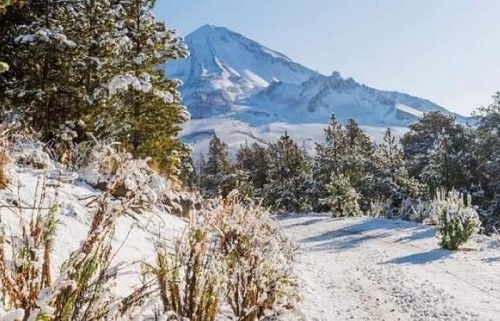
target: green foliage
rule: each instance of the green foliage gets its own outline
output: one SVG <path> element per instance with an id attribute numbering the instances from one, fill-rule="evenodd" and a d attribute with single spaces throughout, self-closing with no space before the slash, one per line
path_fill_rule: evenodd
<path id="1" fill-rule="evenodd" d="M 350 182 L 349 178 L 341 174 L 333 174 L 331 178 L 331 182 L 327 185 L 328 195 L 327 201 L 330 205 L 333 217 L 350 216 L 356 216 L 362 214 L 358 203 L 359 195 L 353 187 Z"/>
<path id="2" fill-rule="evenodd" d="M 406 166 L 411 177 L 420 178 L 420 175 L 425 167 L 428 163 L 428 159 L 427 154 L 433 147 L 437 140 L 439 135 L 451 132 L 456 126 L 454 117 L 445 115 L 439 112 L 429 112 L 424 115 L 419 121 L 409 126 L 410 130 L 401 138 L 401 143 L 406 162 Z"/>
<path id="3" fill-rule="evenodd" d="M 228 195 L 230 191 L 236 187 L 236 178 L 233 172 L 233 170 L 229 162 L 228 146 L 214 133 L 209 143 L 209 148 L 206 163 L 204 160 L 200 172 L 202 184 L 201 188 L 205 196 L 210 198 L 214 198 L 220 195 L 224 197 Z"/>
<path id="4" fill-rule="evenodd" d="M 162 22 L 158 21 L 153 14 L 154 1 L 144 0 L 127 0 L 123 1 L 101 0 L 71 1 L 37 0 L 30 2 L 29 6 L 11 6 L 0 19 L 0 44 L 0 59 L 9 65 L 11 69 L 0 76 L 0 99 L 3 108 L 21 115 L 24 123 L 41 133 L 43 140 L 53 146 L 56 153 L 63 153 L 76 143 L 89 139 L 88 131 L 94 131 L 96 137 L 120 142 L 137 158 L 151 157 L 156 166 L 168 175 L 179 174 L 182 159 L 190 152 L 177 138 L 181 124 L 188 119 L 188 114 L 181 102 L 177 81 L 165 79 L 164 73 L 158 67 L 173 59 L 186 57 L 187 51 L 180 38 Z"/>
<path id="5" fill-rule="evenodd" d="M 373 155 L 371 170 L 373 179 L 372 184 L 373 192 L 370 193 L 372 197 L 390 202 L 394 206 L 398 206 L 403 199 L 410 197 L 414 198 L 419 196 L 421 187 L 415 179 L 410 178 L 405 166 L 404 156 L 400 147 L 397 143 L 391 129 L 387 128 L 382 141 L 377 147 Z"/>
<path id="6" fill-rule="evenodd" d="M 309 166 L 302 151 L 289 135 L 286 133 L 280 137 L 276 143 L 270 144 L 268 149 L 269 157 L 272 161 L 269 166 L 268 177 L 269 182 L 264 188 L 264 203 L 269 206 L 274 210 L 281 211 L 298 212 L 303 209 L 306 201 L 304 176 L 310 171 Z"/>
<path id="7" fill-rule="evenodd" d="M 447 196 L 444 190 L 439 190 L 435 199 L 432 204 L 436 212 L 437 220 L 437 234 L 440 246 L 445 249 L 456 250 L 471 237 L 473 233 L 477 232 L 480 225 L 479 217 L 476 211 L 471 205 L 471 198 L 467 195 L 467 201 L 465 204 L 463 195 L 453 189 Z"/>

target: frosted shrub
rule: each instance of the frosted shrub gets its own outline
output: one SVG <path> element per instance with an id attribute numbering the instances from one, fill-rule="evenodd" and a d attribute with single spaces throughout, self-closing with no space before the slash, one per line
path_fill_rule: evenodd
<path id="1" fill-rule="evenodd" d="M 19 223 L 10 230 L 0 224 L 0 290 L 0 301 L 3 305 L 0 309 L 0 320 L 87 321 L 93 320 L 114 321 L 134 320 L 144 313 L 147 301 L 155 292 L 151 290 L 151 286 L 145 284 L 135 289 L 129 294 L 116 295 L 116 284 L 118 273 L 122 267 L 119 263 L 115 265 L 111 264 L 113 252 L 112 243 L 114 236 L 116 221 L 122 216 L 130 213 L 131 206 L 136 203 L 139 193 L 120 200 L 113 199 L 110 192 L 127 174 L 127 165 L 117 167 L 114 176 L 110 178 L 109 189 L 98 197 L 95 202 L 96 206 L 87 209 L 91 212 L 92 219 L 88 233 L 78 248 L 70 254 L 60 268 L 60 274 L 55 280 L 52 263 L 54 245 L 57 238 L 58 220 L 61 209 L 57 199 L 57 191 L 47 185 L 45 179 L 40 180 L 35 191 L 35 201 L 32 206 L 20 206 L 24 203 L 19 199 L 17 207 L 12 208 L 19 217 Z"/>
<path id="2" fill-rule="evenodd" d="M 360 196 L 352 185 L 348 177 L 347 177 L 342 174 L 334 174 L 331 179 L 331 183 L 327 187 L 328 193 L 327 202 L 330 204 L 333 217 L 350 216 L 356 216 L 361 214 L 361 212 L 358 201 Z"/>
<path id="3" fill-rule="evenodd" d="M 454 190 L 447 194 L 442 190 L 438 190 L 436 199 L 431 203 L 436 211 L 437 223 L 437 234 L 440 246 L 446 249 L 457 250 L 461 244 L 465 243 L 470 237 L 474 233 L 478 231 L 480 224 L 479 216 L 475 209 L 471 206 L 471 198 L 468 194 L 466 204 L 462 194 Z"/>
<path id="4" fill-rule="evenodd" d="M 163 309 L 157 316 L 172 316 L 174 320 L 220 320 L 223 316 L 221 307 L 227 307 L 234 320 L 249 321 L 260 320 L 266 317 L 272 318 L 283 314 L 292 309 L 297 298 L 297 287 L 292 274 L 292 262 L 295 250 L 291 243 L 281 235 L 264 209 L 241 203 L 235 194 L 230 194 L 226 200 L 216 208 L 199 214 L 196 221 L 192 221 L 187 235 L 180 240 L 174 251 L 169 252 L 165 244 L 159 242 L 156 264 L 148 265 L 148 272 L 158 281 Z"/>
<path id="5" fill-rule="evenodd" d="M 218 266 L 215 257 L 215 243 L 210 241 L 209 225 L 205 222 L 191 222 L 187 235 L 178 241 L 173 252 L 169 251 L 167 244 L 160 239 L 156 245 L 156 264 L 146 264 L 146 275 L 152 276 L 159 287 L 159 292 L 162 308 L 155 313 L 156 318 L 165 317 L 165 321 L 170 317 L 174 320 L 215 321 L 220 313 L 220 307 L 222 299 L 222 280 L 221 276 L 223 272 Z"/>
<path id="6" fill-rule="evenodd" d="M 220 238 L 220 248 L 227 287 L 227 301 L 237 320 L 248 321 L 259 320 L 265 317 L 276 316 L 293 307 L 294 303 L 297 298 L 297 290 L 292 273 L 292 263 L 295 249 L 289 241 L 283 237 L 268 215 L 267 211 L 260 207 L 246 206 L 238 201 L 237 195 L 231 193 L 217 214 L 215 226 Z"/>

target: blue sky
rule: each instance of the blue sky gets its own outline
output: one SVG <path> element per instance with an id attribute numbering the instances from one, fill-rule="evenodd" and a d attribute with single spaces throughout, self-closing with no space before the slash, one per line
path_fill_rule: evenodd
<path id="1" fill-rule="evenodd" d="M 299 63 L 326 74 L 336 70 L 346 77 L 352 77 L 359 82 L 379 89 L 396 90 L 426 98 L 462 114 L 468 114 L 478 107 L 491 103 L 491 96 L 500 89 L 500 0 L 307 0 L 161 0 L 157 2 L 156 14 L 166 21 L 169 27 L 177 29 L 183 37 L 205 23 L 229 28 L 282 53 Z"/>

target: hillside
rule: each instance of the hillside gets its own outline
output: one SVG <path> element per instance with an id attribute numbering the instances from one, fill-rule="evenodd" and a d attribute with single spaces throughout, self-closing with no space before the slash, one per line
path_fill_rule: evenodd
<path id="1" fill-rule="evenodd" d="M 166 77 L 180 79 L 184 85 L 180 88 L 184 102 L 191 114 L 191 123 L 184 127 L 181 137 L 184 141 L 195 146 L 195 150 L 203 151 L 208 136 L 215 132 L 231 145 L 237 146 L 245 141 L 273 141 L 287 130 L 298 142 L 311 146 L 322 138 L 322 130 L 328 122 L 333 112 L 342 123 L 352 118 L 367 129 L 376 140 L 388 126 L 399 132 L 427 112 L 436 111 L 454 115 L 460 123 L 468 120 L 428 100 L 397 92 L 379 90 L 360 83 L 351 78 L 345 78 L 335 71 L 329 76 L 323 75 L 293 61 L 284 54 L 277 52 L 226 28 L 206 25 L 196 30 L 184 39 L 190 51 L 190 57 L 166 65 Z M 300 130 L 305 126 L 307 130 Z"/>

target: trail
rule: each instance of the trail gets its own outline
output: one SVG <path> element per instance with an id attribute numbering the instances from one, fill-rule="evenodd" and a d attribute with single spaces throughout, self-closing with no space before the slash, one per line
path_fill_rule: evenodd
<path id="1" fill-rule="evenodd" d="M 277 219 L 286 234 L 299 244 L 299 258 L 296 266 L 303 288 L 303 301 L 299 307 L 308 320 L 378 320 L 382 321 L 403 320 L 453 320 L 500 320 L 500 249 L 494 240 L 478 236 L 475 242 L 466 245 L 466 250 L 455 252 L 439 249 L 434 228 L 404 221 L 362 218 L 334 219 L 324 216 L 305 216 L 291 215 Z"/>

